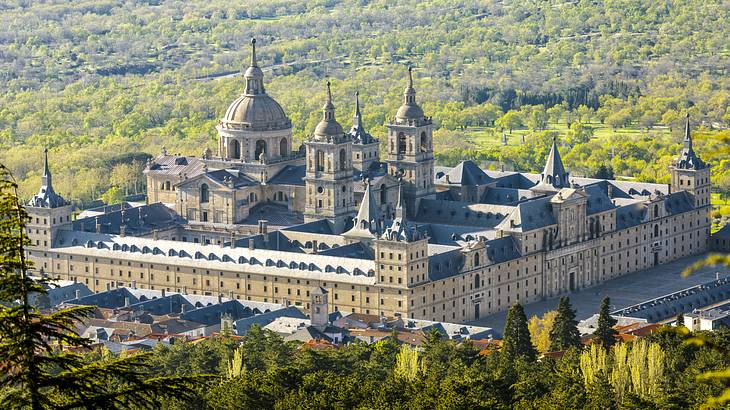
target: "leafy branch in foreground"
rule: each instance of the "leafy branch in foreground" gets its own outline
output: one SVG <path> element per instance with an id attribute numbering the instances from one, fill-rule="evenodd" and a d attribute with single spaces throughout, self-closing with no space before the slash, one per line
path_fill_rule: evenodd
<path id="1" fill-rule="evenodd" d="M 157 408 L 167 396 L 182 399 L 194 397 L 194 384 L 208 380 L 208 375 L 172 377 L 152 377 L 147 362 L 148 354 L 144 353 L 123 357 L 113 357 L 89 363 L 79 354 L 66 350 L 70 348 L 84 350 L 92 347 L 92 341 L 76 334 L 75 323 L 89 317 L 94 307 L 73 307 L 46 314 L 41 312 L 29 303 L 30 293 L 46 293 L 45 286 L 51 279 L 30 277 L 29 273 L 32 265 L 26 257 L 26 247 L 29 243 L 25 232 L 28 215 L 18 200 L 17 185 L 7 168 L 0 164 L 0 407 L 9 409 L 22 408 L 40 409 L 105 408 Z"/>

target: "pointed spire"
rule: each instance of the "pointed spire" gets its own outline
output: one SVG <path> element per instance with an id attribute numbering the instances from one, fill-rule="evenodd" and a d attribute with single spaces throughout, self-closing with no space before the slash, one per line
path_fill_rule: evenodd
<path id="1" fill-rule="evenodd" d="M 408 84 L 403 93 L 404 98 L 403 103 L 396 113 L 396 121 L 411 121 L 415 120 L 420 122 L 424 120 L 424 115 L 423 111 L 416 102 L 416 92 L 413 85 L 412 67 L 408 66 Z"/>
<path id="2" fill-rule="evenodd" d="M 552 146 L 547 159 L 541 180 L 540 185 L 547 185 L 556 188 L 561 188 L 569 186 L 568 174 L 565 170 L 557 144 L 557 139 L 554 137 Z"/>
<path id="3" fill-rule="evenodd" d="M 44 149 L 44 170 L 42 178 L 42 181 L 43 185 L 50 186 L 52 185 L 52 177 L 50 171 L 48 160 L 48 149 L 46 146 Z"/>
<path id="4" fill-rule="evenodd" d="M 686 114 L 685 135 L 683 143 L 683 148 L 678 161 L 677 162 L 677 167 L 681 169 L 704 169 L 706 165 L 693 150 L 692 136 L 691 135 L 690 119 L 689 112 Z"/>
<path id="5" fill-rule="evenodd" d="M 403 195 L 402 190 L 403 184 L 402 177 L 399 181 L 398 190 L 398 196 L 395 213 L 395 219 L 398 220 L 398 219 L 402 220 L 406 217 L 405 216 L 403 201 Z"/>
<path id="6" fill-rule="evenodd" d="M 404 92 L 404 105 L 415 105 L 415 100 L 416 92 L 413 86 L 412 68 L 410 65 L 408 68 L 408 85 Z"/>
<path id="7" fill-rule="evenodd" d="M 360 118 L 361 116 L 359 98 L 359 91 L 356 91 L 355 95 L 356 99 L 356 110 L 355 114 L 356 118 Z"/>
<path id="8" fill-rule="evenodd" d="M 52 176 L 49 165 L 48 156 L 48 149 L 44 147 L 44 168 L 41 180 L 41 186 L 38 193 L 33 197 L 29 203 L 30 206 L 52 208 L 66 205 L 66 201 L 54 191 L 52 184 Z"/>
<path id="9" fill-rule="evenodd" d="M 409 88 L 413 88 L 412 68 L 412 66 L 409 66 L 408 69 L 409 84 L 408 86 Z"/>
<path id="10" fill-rule="evenodd" d="M 364 195 L 357 214 L 354 220 L 354 225 L 349 231 L 344 234 L 347 236 L 363 236 L 372 238 L 382 232 L 383 222 L 383 215 L 372 192 L 370 182 L 366 176 L 363 181 L 365 189 Z"/>

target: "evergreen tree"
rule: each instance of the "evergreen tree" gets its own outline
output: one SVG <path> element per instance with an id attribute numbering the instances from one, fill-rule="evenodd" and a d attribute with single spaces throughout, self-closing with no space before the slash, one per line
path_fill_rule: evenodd
<path id="1" fill-rule="evenodd" d="M 610 300 L 607 296 L 602 302 L 599 313 L 597 328 L 594 334 L 594 341 L 602 345 L 606 349 L 608 349 L 615 344 L 617 331 L 612 327 L 616 325 L 617 320 L 610 316 Z"/>
<path id="2" fill-rule="evenodd" d="M 519 358 L 529 362 L 535 362 L 537 353 L 532 343 L 528 327 L 527 319 L 523 308 L 520 303 L 515 303 L 508 312 L 503 337 L 503 341 L 502 354 L 505 361 L 510 363 Z"/>
<path id="3" fill-rule="evenodd" d="M 557 309 L 557 314 L 549 334 L 551 351 L 559 351 L 566 350 L 571 347 L 582 348 L 580 333 L 577 328 L 578 323 L 575 319 L 576 315 L 567 297 L 561 297 Z"/>
<path id="4" fill-rule="evenodd" d="M 677 315 L 676 319 L 676 323 L 677 327 L 684 326 L 685 326 L 685 322 L 683 312 L 679 312 Z"/>
<path id="5" fill-rule="evenodd" d="M 44 314 L 29 303 L 30 293 L 45 294 L 49 279 L 37 279 L 30 276 L 31 262 L 26 259 L 26 247 L 29 242 L 25 233 L 28 216 L 18 199 L 16 183 L 7 169 L 0 164 L 0 375 L 0 408 L 12 409 L 19 408 L 41 409 L 48 408 L 119 408 L 124 407 L 157 408 L 165 397 L 193 397 L 192 385 L 203 377 L 151 377 L 146 370 L 148 353 L 88 362 L 82 355 L 68 351 L 63 348 L 91 348 L 92 341 L 75 333 L 75 323 L 89 316 L 95 307 L 75 307 Z"/>

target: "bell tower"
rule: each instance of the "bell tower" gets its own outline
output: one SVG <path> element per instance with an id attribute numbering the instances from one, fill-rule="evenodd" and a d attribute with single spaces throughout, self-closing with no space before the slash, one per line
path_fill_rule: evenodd
<path id="1" fill-rule="evenodd" d="M 409 66 L 408 75 L 408 84 L 404 92 L 404 102 L 398 110 L 395 117 L 388 124 L 388 136 L 387 153 L 388 172 L 394 176 L 400 171 L 403 176 L 404 200 L 411 216 L 417 212 L 418 202 L 421 198 L 434 194 L 434 161 L 432 139 L 433 126 L 432 119 L 426 116 L 416 101 L 416 92 L 413 86 L 412 70 Z"/>
<path id="2" fill-rule="evenodd" d="M 690 193 L 694 199 L 694 204 L 696 208 L 705 207 L 710 207 L 710 166 L 702 161 L 693 149 L 689 113 L 686 118 L 686 123 L 683 147 L 680 156 L 669 168 L 671 181 L 670 182 L 671 191 L 676 192 L 684 190 Z"/>
<path id="3" fill-rule="evenodd" d="M 305 223 L 321 219 L 328 219 L 332 222 L 335 233 L 342 233 L 348 228 L 355 211 L 353 180 L 352 153 L 353 140 L 351 135 L 345 133 L 342 127 L 335 118 L 335 108 L 332 102 L 330 83 L 327 81 L 327 99 L 323 109 L 323 118 L 317 126 L 312 136 L 305 142 L 307 163 L 305 178 L 306 199 L 305 206 Z"/>

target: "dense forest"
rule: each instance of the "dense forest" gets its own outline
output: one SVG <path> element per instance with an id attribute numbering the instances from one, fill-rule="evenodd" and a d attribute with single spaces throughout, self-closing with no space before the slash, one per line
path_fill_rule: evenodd
<path id="1" fill-rule="evenodd" d="M 557 136 L 574 175 L 617 175 L 649 181 L 667 181 L 666 166 L 679 149 L 685 113 L 690 113 L 697 132 L 697 149 L 712 164 L 715 183 L 727 191 L 730 186 L 728 151 L 730 112 L 730 26 L 730 9 L 726 1 L 632 0 L 530 2 L 485 0 L 469 1 L 320 0 L 307 2 L 254 0 L 239 4 L 222 1 L 102 0 L 34 2 L 19 0 L 0 4 L 0 161 L 11 169 L 20 182 L 20 196 L 29 197 L 39 184 L 42 146 L 50 147 L 58 192 L 81 204 L 104 194 L 110 199 L 143 190 L 141 166 L 165 146 L 170 153 L 201 154 L 206 146 L 215 148 L 215 123 L 243 87 L 237 73 L 249 63 L 249 38 L 259 38 L 259 61 L 266 71 L 267 91 L 281 103 L 293 121 L 295 138 L 299 142 L 313 129 L 320 116 L 325 77 L 331 79 L 340 122 L 349 124 L 355 91 L 360 90 L 365 120 L 374 136 L 385 136 L 384 124 L 400 103 L 407 65 L 415 66 L 418 99 L 439 126 L 435 138 L 437 160 L 446 166 L 468 157 L 490 166 L 538 172 L 547 149 L 545 142 Z M 506 148 L 499 143 L 503 132 L 510 135 Z"/>

